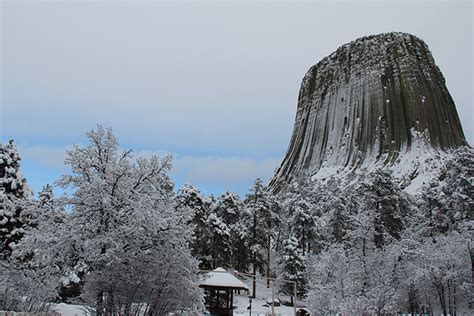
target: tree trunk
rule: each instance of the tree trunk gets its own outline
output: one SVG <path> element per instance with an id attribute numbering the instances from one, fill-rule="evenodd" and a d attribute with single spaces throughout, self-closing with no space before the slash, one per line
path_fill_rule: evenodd
<path id="1" fill-rule="evenodd" d="M 302 232 L 301 243 L 302 251 L 302 255 L 305 256 L 306 245 L 305 244 L 306 240 L 305 242 L 305 234 L 304 229 L 305 229 L 303 225 Z"/>
<path id="2" fill-rule="evenodd" d="M 215 245 L 215 237 L 213 237 L 212 240 L 212 248 L 211 246 L 212 252 L 211 258 L 212 262 L 212 270 L 217 268 L 216 266 L 216 262 Z"/>
<path id="3" fill-rule="evenodd" d="M 417 302 L 416 295 L 416 291 L 413 286 L 409 291 L 408 294 L 408 298 L 410 310 L 411 315 L 415 315 L 417 311 Z"/>
<path id="4" fill-rule="evenodd" d="M 256 265 L 255 260 L 256 262 L 256 256 L 254 253 L 254 258 L 253 271 L 253 275 L 252 292 L 252 298 L 255 298 L 256 296 Z"/>
<path id="5" fill-rule="evenodd" d="M 363 286 L 362 293 L 364 293 L 367 286 L 367 282 L 368 274 L 366 263 L 366 240 L 364 236 L 363 243 L 362 251 L 363 257 L 364 277 L 364 281 Z"/>
<path id="6" fill-rule="evenodd" d="M 436 284 L 436 286 L 438 293 L 440 303 L 442 310 L 442 314 L 445 316 L 447 315 L 446 303 L 445 298 L 445 293 L 444 286 L 441 284 Z"/>
<path id="7" fill-rule="evenodd" d="M 270 286 L 270 279 L 269 281 L 270 275 L 270 262 L 271 244 L 271 238 L 269 235 L 268 240 L 267 258 L 267 269 L 266 273 L 267 281 L 267 288 L 271 287 Z"/>
<path id="8" fill-rule="evenodd" d="M 96 315 L 99 316 L 103 316 L 103 292 L 102 290 L 98 292 L 96 299 Z"/>
<path id="9" fill-rule="evenodd" d="M 447 310 L 448 310 L 450 315 L 452 315 L 452 296 L 451 285 L 451 281 L 449 278 L 447 282 L 448 292 L 448 303 Z"/>
<path id="10" fill-rule="evenodd" d="M 473 284 L 474 282 L 474 247 L 471 247 L 470 243 L 469 245 L 468 243 L 468 248 L 470 252 L 471 266 L 471 280 Z"/>
<path id="11" fill-rule="evenodd" d="M 457 305 L 456 298 L 456 287 L 457 286 L 453 285 L 453 305 L 452 316 L 456 316 L 457 312 L 457 308 L 456 303 Z"/>
<path id="12" fill-rule="evenodd" d="M 111 290 L 109 290 L 108 293 L 105 306 L 105 315 L 108 316 L 112 316 L 113 314 L 114 304 L 114 300 L 113 291 Z"/>
<path id="13" fill-rule="evenodd" d="M 254 277 L 252 286 L 253 290 L 252 297 L 255 298 L 256 296 L 256 254 L 254 249 L 253 258 L 253 277 Z M 257 218 L 256 211 L 254 211 L 253 218 L 253 234 L 252 246 L 255 246 L 256 242 L 256 236 Z"/>

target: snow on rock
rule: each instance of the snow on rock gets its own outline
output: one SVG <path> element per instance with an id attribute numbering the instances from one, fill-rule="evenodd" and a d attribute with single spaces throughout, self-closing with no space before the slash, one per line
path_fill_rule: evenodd
<path id="1" fill-rule="evenodd" d="M 437 66 L 427 46 L 421 39 L 407 33 L 386 33 L 361 38 L 344 45 L 309 69 L 304 78 L 300 90 L 293 134 L 285 157 L 268 186 L 274 193 L 278 192 L 288 183 L 300 176 L 322 178 L 375 167 L 387 166 L 404 179 L 403 186 L 409 190 L 414 190 L 423 179 L 417 176 L 430 174 L 431 162 L 459 147 L 467 145 L 453 101 L 447 89 L 443 75 Z"/>

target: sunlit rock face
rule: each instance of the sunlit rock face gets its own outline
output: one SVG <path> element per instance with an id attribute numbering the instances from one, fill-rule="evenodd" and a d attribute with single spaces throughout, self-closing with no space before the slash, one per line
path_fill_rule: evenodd
<path id="1" fill-rule="evenodd" d="M 387 33 L 361 38 L 344 45 L 309 69 L 303 79 L 300 90 L 293 134 L 285 157 L 270 183 L 269 188 L 275 192 L 298 175 L 317 177 L 319 173 L 338 173 L 377 165 L 392 166 L 403 163 L 409 164 L 402 173 L 415 172 L 411 177 L 416 177 L 420 165 L 426 157 L 422 152 L 428 152 L 433 156 L 467 144 L 460 123 L 453 100 L 446 87 L 444 77 L 435 62 L 427 46 L 421 39 L 407 33 Z M 411 157 L 409 162 L 402 161 L 404 156 Z"/>

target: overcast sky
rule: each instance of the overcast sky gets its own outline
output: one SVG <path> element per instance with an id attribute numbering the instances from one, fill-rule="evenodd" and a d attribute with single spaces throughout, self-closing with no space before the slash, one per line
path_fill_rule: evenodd
<path id="1" fill-rule="evenodd" d="M 137 154 L 170 153 L 174 155 L 173 177 L 178 188 L 186 181 L 195 184 L 206 194 L 232 190 L 244 195 L 256 176 L 268 180 L 284 155 L 291 135 L 300 83 L 308 68 L 343 44 L 362 36 L 392 31 L 408 32 L 420 37 L 428 44 L 453 96 L 469 143 L 474 144 L 473 65 L 473 6 L 471 1 L 376 1 L 254 2 L 242 1 L 236 2 L 82 1 L 1 1 L 1 25 L 0 142 L 16 139 L 22 158 L 22 171 L 35 192 L 67 171 L 63 164 L 65 150 L 74 144 L 86 144 L 85 133 L 99 124 L 113 128 L 122 148 L 132 148 Z"/>

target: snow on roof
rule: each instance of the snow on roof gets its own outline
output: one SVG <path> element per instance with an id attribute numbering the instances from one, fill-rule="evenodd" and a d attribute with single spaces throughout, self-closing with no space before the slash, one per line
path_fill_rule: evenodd
<path id="1" fill-rule="evenodd" d="M 233 275 L 222 268 L 218 268 L 206 274 L 206 280 L 200 284 L 200 286 L 209 287 L 224 287 L 229 288 L 244 289 L 248 290 L 249 288 L 247 285 Z"/>

